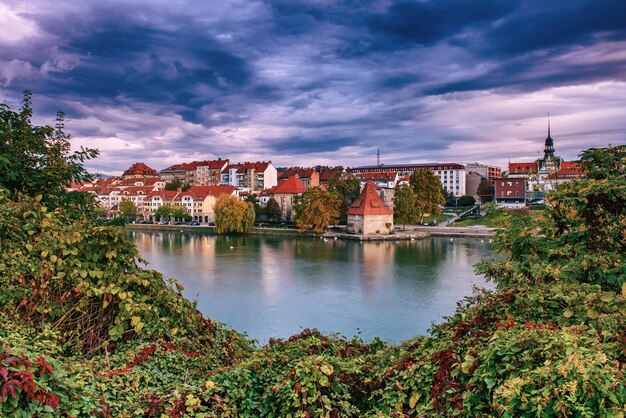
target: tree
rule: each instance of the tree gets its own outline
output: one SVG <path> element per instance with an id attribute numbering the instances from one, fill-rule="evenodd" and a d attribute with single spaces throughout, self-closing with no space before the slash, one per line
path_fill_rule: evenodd
<path id="1" fill-rule="evenodd" d="M 582 167 L 588 174 L 587 178 L 574 180 L 560 185 L 546 196 L 546 208 L 541 216 L 512 218 L 510 225 L 495 237 L 495 248 L 508 253 L 508 259 L 500 262 L 482 263 L 480 272 L 496 279 L 505 286 L 514 286 L 518 283 L 561 282 L 584 282 L 626 294 L 626 277 L 625 273 L 626 236 L 623 229 L 626 224 L 626 179 L 624 167 L 626 163 L 626 145 L 616 147 L 586 150 L 581 155 Z"/>
<path id="2" fill-rule="evenodd" d="M 344 172 L 333 178 L 328 181 L 328 191 L 338 193 L 343 199 L 340 211 L 340 217 L 339 222 L 343 224 L 347 223 L 347 217 L 346 213 L 354 199 L 358 197 L 360 193 L 360 182 L 354 175 Z"/>
<path id="3" fill-rule="evenodd" d="M 474 197 L 469 195 L 464 195 L 459 198 L 457 202 L 458 206 L 466 207 L 475 205 L 476 201 Z"/>
<path id="4" fill-rule="evenodd" d="M 191 220 L 192 216 L 191 216 L 186 208 L 182 206 L 178 205 L 175 205 L 171 207 L 171 211 L 170 216 L 175 219 L 178 220 L 187 221 Z"/>
<path id="5" fill-rule="evenodd" d="M 339 220 L 341 215 L 342 199 L 341 195 L 335 192 L 325 191 L 318 187 L 314 187 L 305 192 L 296 202 L 294 206 L 295 212 L 295 221 L 299 231 L 310 230 L 317 233 L 321 233 L 329 224 L 336 224 Z"/>
<path id="6" fill-rule="evenodd" d="M 19 193 L 35 196 L 41 195 L 43 203 L 50 207 L 57 207 L 68 201 L 68 195 L 65 190 L 72 182 L 83 182 L 92 178 L 82 165 L 83 162 L 98 155 L 98 150 L 81 147 L 79 151 L 71 152 L 70 136 L 64 132 L 64 112 L 58 112 L 55 127 L 47 126 L 35 126 L 30 122 L 33 114 L 31 103 L 31 93 L 25 90 L 21 110 L 13 111 L 7 104 L 0 104 L 0 186 L 8 191 L 14 198 Z M 80 193 L 84 196 L 73 196 L 70 200 L 78 201 L 86 209 L 95 208 L 94 199 L 90 194 Z"/>
<path id="7" fill-rule="evenodd" d="M 154 216 L 159 217 L 159 219 L 163 221 L 164 220 L 169 219 L 172 215 L 172 207 L 169 205 L 162 205 L 154 212 Z"/>
<path id="8" fill-rule="evenodd" d="M 236 196 L 228 195 L 221 195 L 218 199 L 214 207 L 215 217 L 215 228 L 217 233 L 244 233 L 250 231 L 254 226 L 255 216 L 254 207 L 250 203 L 238 200 Z"/>
<path id="9" fill-rule="evenodd" d="M 124 200 L 119 203 L 118 210 L 119 216 L 125 219 L 126 221 L 133 220 L 137 217 L 137 209 L 135 205 L 132 201 L 128 200 Z"/>
<path id="10" fill-rule="evenodd" d="M 263 215 L 263 210 L 259 204 L 255 195 L 254 194 L 250 194 L 245 198 L 245 202 L 247 202 L 253 205 L 255 213 L 255 218 L 258 222 L 259 218 Z"/>
<path id="11" fill-rule="evenodd" d="M 422 222 L 425 214 L 436 214 L 441 212 L 440 206 L 444 205 L 446 201 L 439 179 L 429 170 L 419 170 L 413 172 L 410 177 L 409 182 L 416 197 L 416 204 L 420 213 L 420 222 Z"/>
<path id="12" fill-rule="evenodd" d="M 420 213 L 415 200 L 415 195 L 410 186 L 406 184 L 397 186 L 394 198 L 394 210 L 395 224 L 403 224 L 403 231 L 405 228 L 406 224 L 412 224 L 417 223 L 420 219 Z"/>
<path id="13" fill-rule="evenodd" d="M 166 184 L 165 186 L 165 190 L 171 191 L 175 191 L 179 189 L 181 189 L 181 191 L 186 191 L 190 189 L 190 187 L 188 184 L 184 184 L 179 181 L 181 180 L 175 179 L 175 181 Z"/>
<path id="14" fill-rule="evenodd" d="M 276 221 L 281 219 L 281 217 L 282 213 L 279 205 L 277 201 L 272 197 L 268 201 L 265 209 L 266 215 L 270 221 Z"/>
<path id="15" fill-rule="evenodd" d="M 443 187 L 442 192 L 446 199 L 445 204 L 446 207 L 456 207 L 457 205 L 457 200 L 453 193 L 448 191 L 447 188 Z"/>
<path id="16" fill-rule="evenodd" d="M 477 190 L 477 194 L 482 197 L 485 196 L 493 196 L 495 192 L 495 189 L 492 181 L 488 179 L 483 178 L 480 183 Z"/>

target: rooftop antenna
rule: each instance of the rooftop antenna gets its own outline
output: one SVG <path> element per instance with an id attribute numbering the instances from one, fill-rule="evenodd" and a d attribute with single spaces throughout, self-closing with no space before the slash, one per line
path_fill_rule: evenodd
<path id="1" fill-rule="evenodd" d="M 377 166 L 380 167 L 380 148 L 378 148 L 377 151 Z"/>

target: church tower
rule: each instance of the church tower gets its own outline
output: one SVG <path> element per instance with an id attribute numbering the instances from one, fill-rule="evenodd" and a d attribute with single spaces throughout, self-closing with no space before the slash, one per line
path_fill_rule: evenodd
<path id="1" fill-rule="evenodd" d="M 551 134 L 550 120 L 548 116 L 548 135 L 546 139 L 545 138 L 544 154 L 543 158 L 538 161 L 538 167 L 540 172 L 548 173 L 560 169 L 560 158 L 555 156 L 554 141 Z"/>

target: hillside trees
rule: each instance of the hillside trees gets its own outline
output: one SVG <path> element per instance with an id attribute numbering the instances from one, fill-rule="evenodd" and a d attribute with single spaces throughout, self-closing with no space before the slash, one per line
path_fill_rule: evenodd
<path id="1" fill-rule="evenodd" d="M 331 224 L 336 224 L 339 220 L 341 215 L 342 197 L 338 193 L 325 191 L 318 187 L 314 187 L 303 193 L 294 205 L 295 213 L 295 220 L 297 227 L 300 232 L 308 230 L 318 233 L 323 232 L 326 227 Z"/>
<path id="2" fill-rule="evenodd" d="M 420 213 L 420 222 L 422 222 L 425 214 L 435 214 L 440 213 L 441 209 L 440 206 L 442 206 L 447 202 L 439 179 L 429 170 L 419 170 L 413 172 L 410 177 L 409 183 L 416 197 L 416 204 Z"/>
<path id="3" fill-rule="evenodd" d="M 250 203 L 238 200 L 236 196 L 228 195 L 221 195 L 218 199 L 214 207 L 215 217 L 215 228 L 217 233 L 244 233 L 250 231 L 254 227 L 255 215 L 254 206 Z"/>

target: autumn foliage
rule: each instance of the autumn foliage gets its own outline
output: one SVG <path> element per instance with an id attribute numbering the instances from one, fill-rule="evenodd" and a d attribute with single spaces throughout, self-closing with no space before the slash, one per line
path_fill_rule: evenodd
<path id="1" fill-rule="evenodd" d="M 250 231 L 254 227 L 255 215 L 254 205 L 248 202 L 238 200 L 236 196 L 221 195 L 218 199 L 214 207 L 215 217 L 215 228 L 217 233 L 242 233 Z"/>
<path id="2" fill-rule="evenodd" d="M 300 232 L 307 230 L 319 233 L 323 232 L 328 225 L 335 224 L 339 221 L 341 215 L 342 197 L 338 193 L 326 191 L 318 187 L 314 187 L 305 192 L 298 199 L 294 206 L 295 212 L 295 222 Z"/>

